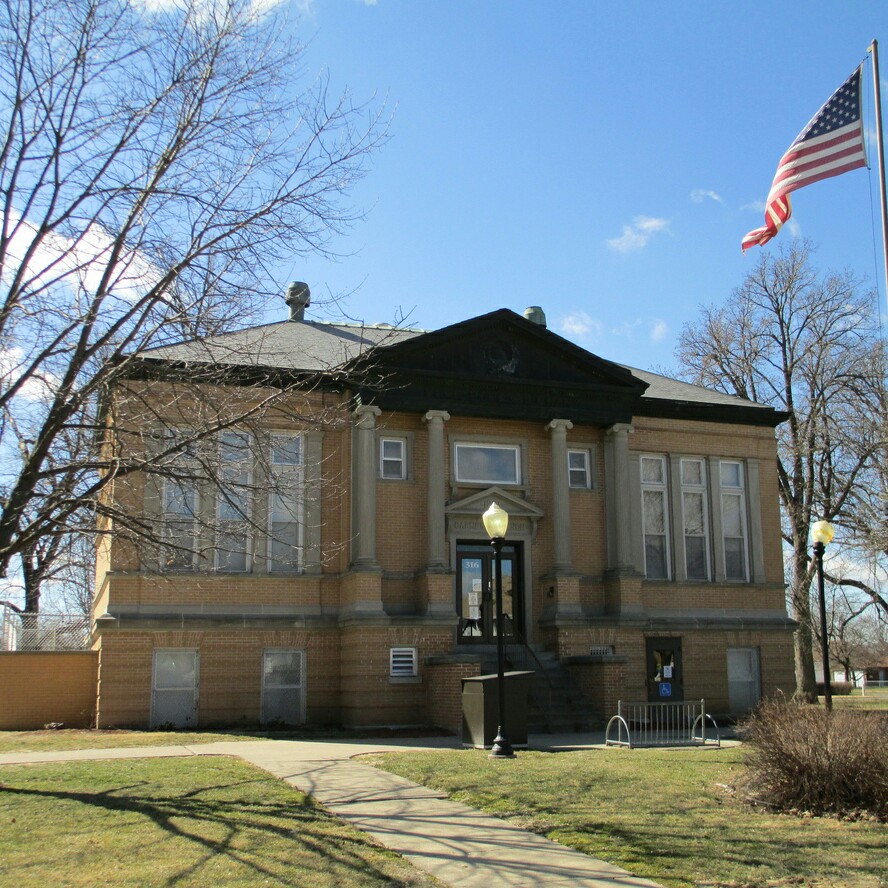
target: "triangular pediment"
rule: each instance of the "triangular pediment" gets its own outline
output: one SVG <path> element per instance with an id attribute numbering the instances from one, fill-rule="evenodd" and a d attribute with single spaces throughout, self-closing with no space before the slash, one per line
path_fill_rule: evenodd
<path id="1" fill-rule="evenodd" d="M 445 513 L 449 515 L 476 515 L 480 516 L 495 502 L 510 515 L 510 519 L 520 517 L 530 518 L 535 521 L 544 515 L 543 510 L 520 496 L 497 486 L 492 486 L 476 492 L 448 504 L 445 508 Z"/>
<path id="2" fill-rule="evenodd" d="M 496 486 L 493 486 L 474 492 L 448 504 L 445 508 L 448 536 L 479 539 L 486 539 L 487 535 L 483 525 L 482 516 L 493 501 L 509 514 L 507 539 L 525 538 L 532 539 L 535 535 L 538 522 L 544 515 L 544 511 L 518 494 Z"/>
<path id="3" fill-rule="evenodd" d="M 555 417 L 604 424 L 630 421 L 634 404 L 648 386 L 626 369 L 589 352 L 553 332 L 504 308 L 370 353 L 374 379 L 383 382 L 361 390 L 362 401 L 376 403 L 384 409 L 448 409 L 452 414 L 549 420 Z"/>

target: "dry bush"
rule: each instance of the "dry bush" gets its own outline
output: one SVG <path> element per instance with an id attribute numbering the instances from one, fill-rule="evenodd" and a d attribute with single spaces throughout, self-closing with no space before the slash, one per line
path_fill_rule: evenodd
<path id="1" fill-rule="evenodd" d="M 827 711 L 819 706 L 777 700 L 763 703 L 742 729 L 748 748 L 747 767 L 740 789 L 751 801 L 780 811 L 847 816 L 872 816 L 888 821 L 888 719 L 876 712 Z"/>

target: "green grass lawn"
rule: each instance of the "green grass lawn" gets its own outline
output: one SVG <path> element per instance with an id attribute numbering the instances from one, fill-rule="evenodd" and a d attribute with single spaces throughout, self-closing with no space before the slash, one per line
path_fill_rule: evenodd
<path id="1" fill-rule="evenodd" d="M 117 888 L 275 886 L 279 885 L 336 888 L 343 886 L 436 886 L 440 884 L 312 803 L 307 797 L 281 781 L 235 759 L 214 757 L 91 762 L 0 767 L 0 886 L 4 888 L 113 886 Z"/>
<path id="2" fill-rule="evenodd" d="M 446 792 L 454 798 L 668 886 L 750 888 L 784 886 L 815 886 L 819 888 L 885 888 L 888 884 L 888 824 L 767 814 L 748 809 L 718 785 L 732 783 L 742 770 L 743 749 L 713 749 L 637 750 L 614 749 L 556 753 L 519 752 L 514 761 L 492 761 L 485 752 L 472 750 L 400 753 L 372 757 L 372 762 L 385 769 Z"/>
<path id="3" fill-rule="evenodd" d="M 302 727 L 289 730 L 229 730 L 216 732 L 204 731 L 104 730 L 72 729 L 21 731 L 0 731 L 0 754 L 32 751 L 36 752 L 147 746 L 188 745 L 221 741 L 253 741 L 265 739 L 297 739 L 301 740 L 350 739 L 409 736 L 417 736 L 418 731 L 380 730 L 368 732 L 340 729 L 328 726 Z M 429 737 L 441 732 L 427 731 Z"/>
<path id="4" fill-rule="evenodd" d="M 151 731 L 63 729 L 59 730 L 0 731 L 0 753 L 34 752 L 127 747 L 186 745 L 222 741 L 253 740 L 262 739 L 265 735 L 230 732 L 221 733 L 190 731 Z"/>

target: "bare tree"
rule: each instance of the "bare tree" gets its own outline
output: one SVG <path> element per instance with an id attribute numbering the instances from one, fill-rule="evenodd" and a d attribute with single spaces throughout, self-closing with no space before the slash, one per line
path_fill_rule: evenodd
<path id="1" fill-rule="evenodd" d="M 238 422 L 267 414 L 288 386 L 271 373 L 251 381 L 260 394 L 245 398 L 224 397 L 229 372 L 208 364 L 199 375 L 182 373 L 176 399 L 186 385 L 217 386 L 182 426 L 189 434 L 130 458 L 105 430 L 122 381 L 146 374 L 136 355 L 148 348 L 224 332 L 253 318 L 279 286 L 271 273 L 277 264 L 328 247 L 330 237 L 357 218 L 342 201 L 385 135 L 377 110 L 329 95 L 325 78 L 305 82 L 303 48 L 285 35 L 291 24 L 264 6 L 244 0 L 184 0 L 168 7 L 136 0 L 10 0 L 0 8 L 0 509 L 0 574 L 22 566 L 27 584 L 26 609 L 38 609 L 39 588 L 65 535 L 107 530 L 114 517 L 106 491 L 128 474 L 153 468 L 169 473 L 170 457 Z M 143 412 L 167 423 L 157 402 L 139 394 Z M 129 531 L 149 530 L 132 518 Z"/>
<path id="2" fill-rule="evenodd" d="M 784 539 L 790 551 L 788 569 L 792 612 L 799 625 L 795 638 L 797 693 L 806 700 L 816 700 L 812 646 L 811 587 L 814 566 L 807 547 L 811 522 L 821 518 L 840 524 L 848 522 L 859 486 L 876 468 L 884 442 L 884 356 L 875 321 L 873 294 L 860 291 L 860 283 L 850 272 L 819 274 L 812 264 L 810 244 L 798 241 L 774 254 L 766 252 L 725 304 L 701 309 L 700 319 L 684 326 L 676 354 L 684 375 L 693 381 L 786 411 L 786 420 L 778 429 L 778 475 Z"/>
<path id="3" fill-rule="evenodd" d="M 869 597 L 850 594 L 847 588 L 833 585 L 829 598 L 827 619 L 828 647 L 831 663 L 836 663 L 842 667 L 846 681 L 852 682 L 855 670 L 867 664 L 868 653 L 874 637 L 873 631 L 878 625 L 878 614 L 873 601 Z M 823 640 L 817 623 L 814 628 L 816 648 L 822 651 Z"/>

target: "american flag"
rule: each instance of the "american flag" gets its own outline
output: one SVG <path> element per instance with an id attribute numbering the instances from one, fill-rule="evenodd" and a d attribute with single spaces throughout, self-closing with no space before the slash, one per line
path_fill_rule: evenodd
<path id="1" fill-rule="evenodd" d="M 860 98 L 862 64 L 830 98 L 800 133 L 780 160 L 767 200 L 765 215 L 765 226 L 749 232 L 741 241 L 744 253 L 750 246 L 763 245 L 773 238 L 793 212 L 789 193 L 820 180 L 835 176 L 866 165 Z"/>

